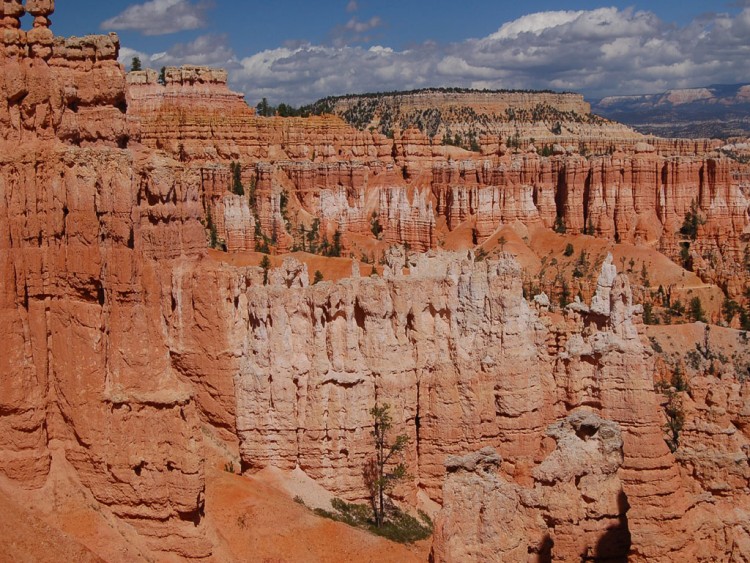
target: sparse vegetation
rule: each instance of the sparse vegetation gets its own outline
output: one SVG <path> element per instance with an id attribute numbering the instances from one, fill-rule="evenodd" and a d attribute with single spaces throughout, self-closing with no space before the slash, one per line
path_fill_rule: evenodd
<path id="1" fill-rule="evenodd" d="M 685 236 L 694 241 L 697 237 L 698 227 L 705 223 L 705 219 L 700 215 L 696 201 L 693 199 L 690 210 L 686 214 L 682 225 L 680 229 L 680 233 Z"/>
<path id="2" fill-rule="evenodd" d="M 724 317 L 727 324 L 731 323 L 735 316 L 740 315 L 742 311 L 742 307 L 735 301 L 727 297 L 724 300 L 722 306 L 722 313 Z"/>
<path id="3" fill-rule="evenodd" d="M 230 164 L 230 169 L 232 177 L 232 192 L 237 195 L 244 196 L 244 188 L 242 183 L 241 174 L 241 166 L 239 162 L 232 161 Z"/>
<path id="4" fill-rule="evenodd" d="M 589 267 L 589 263 L 588 256 L 585 250 L 581 250 L 581 252 L 576 262 L 575 267 L 573 273 L 573 278 L 581 278 L 585 276 L 588 271 Z"/>
<path id="5" fill-rule="evenodd" d="M 655 325 L 659 324 L 659 318 L 655 314 L 653 310 L 653 304 L 648 302 L 643 304 L 643 320 L 644 324 L 649 325 Z"/>
<path id="6" fill-rule="evenodd" d="M 664 406 L 664 410 L 666 418 L 666 422 L 664 429 L 667 436 L 665 440 L 671 452 L 675 452 L 679 448 L 680 442 L 680 435 L 684 425 L 683 394 L 689 391 L 689 386 L 678 363 L 674 368 L 669 382 L 659 381 L 655 386 L 655 390 L 666 396 L 667 400 Z"/>
<path id="7" fill-rule="evenodd" d="M 565 308 L 570 302 L 570 289 L 567 281 L 563 279 L 561 287 L 559 298 L 559 303 L 561 308 Z"/>
<path id="8" fill-rule="evenodd" d="M 369 458 L 363 470 L 364 481 L 370 492 L 372 509 L 375 516 L 375 525 L 379 528 L 384 525 L 386 514 L 386 494 L 400 481 L 406 478 L 406 465 L 402 462 L 393 465 L 393 458 L 403 452 L 409 440 L 405 434 L 399 434 L 391 443 L 388 437 L 393 425 L 389 405 L 384 403 L 381 407 L 377 404 L 370 410 L 370 414 L 373 418 L 373 429 L 371 433 L 373 438 L 375 451 L 373 457 Z"/>
<path id="9" fill-rule="evenodd" d="M 263 285 L 268 285 L 268 275 L 271 265 L 270 259 L 269 259 L 268 255 L 264 255 L 260 263 L 260 267 L 262 268 L 263 272 Z"/>
<path id="10" fill-rule="evenodd" d="M 684 241 L 680 243 L 680 258 L 682 266 L 688 271 L 692 271 L 693 267 L 693 260 L 690 251 L 690 242 Z"/>
<path id="11" fill-rule="evenodd" d="M 556 216 L 555 221 L 553 228 L 554 231 L 560 234 L 565 234 L 567 230 L 567 229 L 563 221 L 563 218 L 560 215 Z"/>
<path id="12" fill-rule="evenodd" d="M 210 203 L 207 203 L 206 218 L 206 225 L 209 231 L 209 244 L 210 248 L 217 248 L 218 244 L 218 236 L 217 229 L 213 220 L 211 210 Z"/>
<path id="13" fill-rule="evenodd" d="M 670 389 L 667 393 L 667 402 L 665 406 L 665 413 L 667 420 L 665 427 L 667 435 L 666 442 L 671 452 L 676 452 L 680 444 L 680 435 L 684 425 L 684 413 L 682 397 L 679 392 Z"/>
<path id="14" fill-rule="evenodd" d="M 372 533 L 400 543 L 411 543 L 428 538 L 432 534 L 433 524 L 425 512 L 419 511 L 419 520 L 394 506 L 389 507 L 387 520 L 380 526 L 376 526 L 372 508 L 366 505 L 349 503 L 335 497 L 331 502 L 332 511 L 318 508 L 314 510 L 317 515 L 347 524 L 351 526 L 365 529 Z"/>
<path id="15" fill-rule="evenodd" d="M 383 231 L 383 227 L 380 223 L 378 213 L 373 211 L 370 222 L 371 231 L 374 237 L 379 240 Z"/>
<path id="16" fill-rule="evenodd" d="M 700 298 L 696 296 L 692 298 L 689 304 L 689 316 L 692 321 L 697 322 L 702 322 L 706 323 L 707 321 L 703 307 Z"/>

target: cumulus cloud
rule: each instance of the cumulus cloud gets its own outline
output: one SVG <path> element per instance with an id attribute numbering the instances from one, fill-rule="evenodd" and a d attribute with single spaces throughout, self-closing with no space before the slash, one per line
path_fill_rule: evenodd
<path id="1" fill-rule="evenodd" d="M 203 27 L 206 21 L 206 12 L 212 5 L 204 0 L 194 4 L 187 0 L 151 0 L 144 3 L 130 6 L 121 13 L 103 22 L 101 28 L 107 30 L 135 30 L 147 35 L 164 35 L 181 31 L 197 29 Z"/>
<path id="2" fill-rule="evenodd" d="M 186 64 L 221 67 L 230 71 L 240 68 L 236 55 L 229 45 L 227 35 L 203 35 L 190 42 L 174 44 L 168 51 L 151 54 L 139 52 L 127 47 L 121 47 L 119 61 L 128 68 L 133 57 L 137 56 L 141 59 L 143 66 L 157 69 L 163 66 L 178 66 Z"/>
<path id="3" fill-rule="evenodd" d="M 603 8 L 594 10 L 542 12 L 528 15 L 501 25 L 495 32 L 484 37 L 448 44 L 429 42 L 407 49 L 399 50 L 383 46 L 366 46 L 350 42 L 333 42 L 327 45 L 289 44 L 236 59 L 224 40 L 224 51 L 213 48 L 210 40 L 172 47 L 168 60 L 199 60 L 202 55 L 218 64 L 225 59 L 229 61 L 230 79 L 234 88 L 245 92 L 251 104 L 265 96 L 274 103 L 284 102 L 299 105 L 329 95 L 427 87 L 432 86 L 484 88 L 547 88 L 582 92 L 591 98 L 616 94 L 645 93 L 717 83 L 736 83 L 750 76 L 750 7 L 735 14 L 707 14 L 683 26 L 664 22 L 651 12 Z M 362 22 L 353 17 L 347 25 L 351 34 L 368 34 L 383 21 Z"/>
<path id="4" fill-rule="evenodd" d="M 346 8 L 346 12 L 348 13 L 352 13 L 358 10 L 359 8 L 358 2 L 355 0 L 350 0 L 347 5 Z"/>

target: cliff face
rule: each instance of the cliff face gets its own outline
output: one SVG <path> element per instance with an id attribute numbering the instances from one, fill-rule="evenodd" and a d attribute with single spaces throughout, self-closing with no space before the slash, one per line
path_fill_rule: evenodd
<path id="1" fill-rule="evenodd" d="M 197 179 L 162 160 L 147 158 L 139 163 L 124 151 L 23 145 L 20 157 L 15 144 L 9 155 L 7 147 L 2 151 L 0 226 L 5 284 L 2 313 L 5 339 L 13 353 L 4 357 L 3 426 L 8 428 L 2 473 L 26 487 L 40 487 L 47 477 L 50 442 L 64 444 L 65 456 L 97 500 L 154 540 L 153 548 L 196 557 L 211 551 L 190 520 L 201 521 L 202 469 L 198 407 L 189 383 L 175 371 L 166 346 L 170 335 L 165 322 L 174 314 L 163 292 L 173 284 L 171 270 L 189 267 L 202 254 L 205 243 Z"/>
<path id="2" fill-rule="evenodd" d="M 260 118 L 226 87 L 225 74 L 193 68 L 166 70 L 166 86 L 158 85 L 154 72 L 130 73 L 130 116 L 141 128 L 143 142 L 150 147 L 167 149 L 178 160 L 211 166 L 233 160 L 241 163 L 245 182 L 257 181 L 257 206 L 231 216 L 244 242 L 232 248 L 252 248 L 246 233 L 254 231 L 253 221 L 260 225 L 259 233 L 279 243 L 279 250 L 308 247 L 300 240 L 301 229 L 308 231 L 316 218 L 330 239 L 338 229 L 345 252 L 366 255 L 361 238 L 378 239 L 385 244 L 407 243 L 417 251 L 437 247 L 437 240 L 469 221 L 475 242 L 482 243 L 504 225 L 518 222 L 598 236 L 614 241 L 656 246 L 676 263 L 684 262 L 684 242 L 695 271 L 707 282 L 721 286 L 733 299 L 741 299 L 747 274 L 743 263 L 750 220 L 750 201 L 742 189 L 745 167 L 722 155 L 716 142 L 657 139 L 606 132 L 569 131 L 548 137 L 527 132 L 517 141 L 510 130 L 479 137 L 479 153 L 439 144 L 415 128 L 394 131 L 392 139 L 371 131 L 356 131 L 335 117 L 293 118 Z M 694 203 L 701 220 L 694 240 L 687 240 L 679 231 Z M 282 193 L 292 214 L 282 213 Z M 537 135 L 533 145 L 525 134 Z M 381 231 L 373 229 L 377 218 Z M 516 127 L 513 120 L 502 126 Z"/>
<path id="3" fill-rule="evenodd" d="M 54 483 L 55 459 L 65 463 L 122 535 L 133 526 L 154 558 L 200 559 L 220 555 L 221 534 L 205 519 L 205 430 L 239 447 L 243 470 L 298 467 L 333 491 L 352 500 L 366 497 L 361 471 L 371 447 L 369 410 L 375 402 L 391 404 L 396 431 L 410 436 L 406 459 L 412 479 L 395 492 L 401 499 L 443 501 L 434 554 L 442 561 L 495 550 L 548 553 L 562 559 L 592 553 L 603 534 L 617 537 L 615 551 L 644 561 L 697 556 L 705 543 L 720 557 L 747 555 L 747 386 L 735 379 L 699 381 L 682 449 L 675 460 L 663 441 L 661 406 L 653 389 L 653 362 L 638 340 L 637 320 L 627 281 L 606 262 L 591 307 L 577 302 L 560 315 L 548 312 L 542 297 L 531 303 L 523 299 L 520 266 L 509 256 L 481 262 L 471 254 L 434 251 L 441 222 L 451 229 L 474 219 L 478 238 L 513 220 L 552 226 L 558 216 L 571 231 L 584 229 L 591 218 L 599 235 L 661 240 L 666 247 L 693 198 L 707 215 L 694 244 L 733 257 L 734 242 L 747 227 L 747 204 L 722 159 L 667 159 L 647 151 L 588 159 L 564 150 L 549 158 L 506 151 L 444 163 L 449 154 L 412 129 L 394 137 L 353 131 L 337 118 L 260 119 L 227 87 L 224 73 L 196 68 L 166 71 L 164 86 L 149 71 L 132 74 L 126 95 L 125 74 L 116 62 L 117 37 L 62 40 L 48 30 L 52 1 L 0 4 L 3 29 L 0 57 L 0 383 L 0 487 L 40 491 Z M 416 254 L 388 253 L 382 277 L 358 277 L 309 285 L 307 268 L 292 258 L 272 270 L 231 265 L 206 249 L 212 237 L 209 215 L 219 244 L 240 253 L 256 246 L 256 228 L 284 251 L 299 243 L 299 230 L 320 221 L 320 234 L 340 231 L 346 251 L 358 239 L 378 236 L 383 245 L 407 242 Z M 465 520 L 481 507 L 500 518 L 516 501 L 522 505 L 507 539 Z M 446 485 L 444 460 L 489 446 L 498 452 L 451 462 Z M 235 194 L 229 160 L 239 162 L 246 195 Z M 17 24 L 25 9 L 36 17 L 34 30 L 23 32 Z"/>
<path id="4" fill-rule="evenodd" d="M 748 435 L 738 410 L 738 395 L 747 392 L 747 383 L 711 382 L 708 400 L 703 380 L 694 394 L 699 415 L 690 416 L 677 465 L 662 439 L 662 420 L 650 375 L 653 364 L 637 337 L 627 277 L 617 275 L 611 260 L 605 263 L 590 307 L 578 302 L 570 306 L 565 330 L 559 325 L 550 330 L 554 385 L 557 412 L 574 411 L 565 419 L 546 428 L 547 439 L 525 468 L 522 478 L 508 479 L 508 467 L 518 463 L 517 457 L 498 456 L 491 450 L 445 461 L 448 473 L 443 491 L 443 510 L 438 520 L 433 552 L 436 561 L 482 560 L 500 552 L 512 560 L 535 556 L 562 561 L 588 557 L 667 562 L 679 556 L 694 560 L 712 556 L 727 561 L 745 551 L 750 532 L 745 522 L 748 499 L 745 493 Z M 731 488 L 734 505 L 725 504 L 718 490 Z M 730 459 L 741 460 L 732 469 L 728 467 Z M 714 404 L 717 408 L 714 415 L 705 416 Z"/>
<path id="5" fill-rule="evenodd" d="M 499 473 L 503 460 L 491 447 L 463 457 L 450 457 L 446 463 L 448 473 L 444 487 L 445 505 L 438 520 L 433 549 L 433 560 L 441 562 L 455 561 L 508 560 L 571 560 L 581 558 L 625 560 L 630 550 L 631 540 L 627 515 L 629 506 L 618 471 L 623 461 L 623 442 L 619 426 L 588 411 L 579 411 L 546 429 L 551 450 L 529 476 L 535 487 L 524 487 L 505 480 Z M 472 523 L 470 514 L 482 515 Z"/>
<path id="6" fill-rule="evenodd" d="M 202 557 L 212 552 L 201 527 L 203 478 L 199 407 L 188 380 L 175 370 L 167 349 L 169 321 L 175 309 L 165 297 L 164 289 L 173 286 L 172 272 L 191 267 L 206 250 L 199 176 L 164 158 L 120 149 L 127 126 L 125 116 L 125 76 L 117 62 L 117 37 L 96 37 L 68 40 L 54 38 L 44 24 L 54 4 L 27 2 L 26 9 L 37 16 L 34 29 L 26 33 L 11 25 L 0 58 L 3 67 L 5 114 L 0 145 L 0 254 L 3 281 L 0 314 L 3 340 L 0 424 L 2 429 L 0 474 L 23 488 L 40 488 L 49 478 L 51 450 L 58 449 L 100 505 L 132 525 L 149 540 L 154 551 L 176 552 L 186 557 Z M 20 2 L 5 2 L 4 24 L 24 13 Z"/>

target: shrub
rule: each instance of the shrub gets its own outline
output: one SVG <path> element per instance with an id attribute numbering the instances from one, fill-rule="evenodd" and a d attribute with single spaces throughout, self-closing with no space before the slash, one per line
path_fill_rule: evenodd
<path id="1" fill-rule="evenodd" d="M 644 324 L 651 325 L 655 325 L 659 324 L 659 320 L 657 316 L 653 313 L 653 305 L 650 303 L 643 303 L 643 320 Z"/>
<path id="2" fill-rule="evenodd" d="M 564 253 L 563 251 L 564 256 L 568 257 L 572 256 L 574 252 L 574 248 L 572 244 L 568 243 L 565 248 Z"/>
<path id="3" fill-rule="evenodd" d="M 271 266 L 271 263 L 268 255 L 264 255 L 260 263 L 260 267 L 262 268 L 263 272 L 263 284 L 266 285 L 268 284 L 268 273 Z"/>
<path id="4" fill-rule="evenodd" d="M 679 447 L 679 438 L 684 425 L 684 413 L 681 394 L 670 390 L 667 394 L 668 400 L 665 406 L 665 412 L 667 419 L 665 430 L 667 434 L 667 438 L 666 442 L 671 452 L 675 452 Z"/>
<path id="5" fill-rule="evenodd" d="M 558 215 L 559 216 L 556 216 L 555 222 L 553 228 L 554 231 L 560 234 L 565 234 L 567 230 L 562 217 Z"/>
<path id="6" fill-rule="evenodd" d="M 691 319 L 695 322 L 707 322 L 700 298 L 696 296 L 691 299 L 689 306 L 689 315 Z"/>
<path id="7" fill-rule="evenodd" d="M 354 527 L 361 528 L 380 536 L 399 543 L 411 543 L 425 539 L 431 535 L 433 530 L 433 524 L 427 515 L 420 511 L 418 519 L 402 511 L 393 505 L 388 508 L 388 517 L 380 527 L 377 526 L 372 508 L 368 505 L 349 503 L 335 497 L 331 502 L 332 511 L 316 508 L 313 512 L 320 516 L 344 523 Z"/>

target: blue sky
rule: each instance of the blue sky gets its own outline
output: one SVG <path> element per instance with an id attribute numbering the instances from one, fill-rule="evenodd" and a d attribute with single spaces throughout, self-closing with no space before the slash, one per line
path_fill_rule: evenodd
<path id="1" fill-rule="evenodd" d="M 273 103 L 307 103 L 326 95 L 439 86 L 490 88 L 546 88 L 579 91 L 591 99 L 607 95 L 658 92 L 671 88 L 750 81 L 750 0 L 709 2 L 690 0 L 611 2 L 579 1 L 575 2 L 472 0 L 398 0 L 281 0 L 266 2 L 231 0 L 109 0 L 105 2 L 58 0 L 52 28 L 60 36 L 115 31 L 121 36 L 121 61 L 127 64 L 135 54 L 152 68 L 176 64 L 205 64 L 227 68 L 233 88 L 244 93 L 252 105 L 265 95 Z"/>

